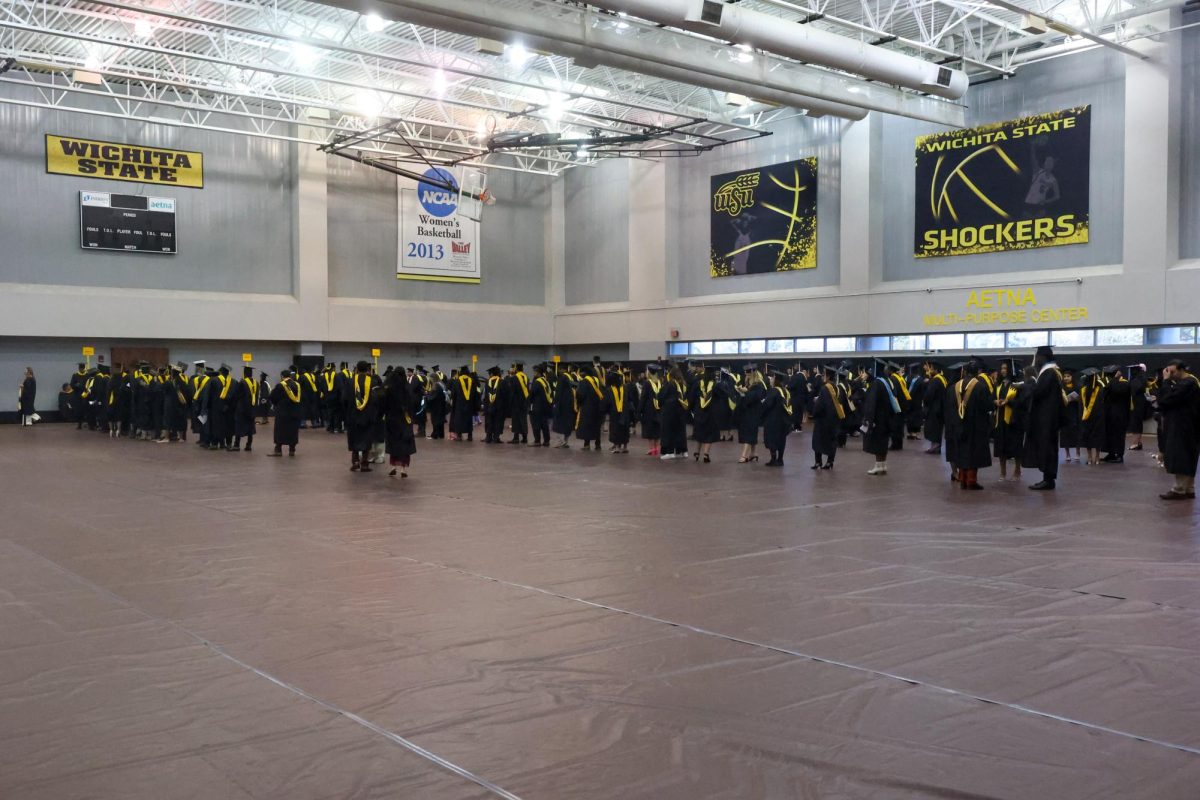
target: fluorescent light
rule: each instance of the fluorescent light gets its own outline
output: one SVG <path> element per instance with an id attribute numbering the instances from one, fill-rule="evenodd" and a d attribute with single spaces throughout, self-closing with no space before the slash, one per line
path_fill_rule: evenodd
<path id="1" fill-rule="evenodd" d="M 557 123 L 563 116 L 565 109 L 565 103 L 566 97 L 560 94 L 555 94 L 550 97 L 544 109 L 547 117 L 552 121 Z"/>
<path id="2" fill-rule="evenodd" d="M 295 65 L 303 69 L 314 67 L 321 57 L 320 51 L 308 45 L 294 41 L 291 46 L 291 52 Z"/>
<path id="3" fill-rule="evenodd" d="M 104 67 L 103 61 L 95 51 L 89 49 L 85 57 L 84 65 L 84 69 L 89 71 L 98 72 L 103 71 Z"/>
<path id="4" fill-rule="evenodd" d="M 379 15 L 371 12 L 364 17 L 364 23 L 366 28 L 369 32 L 376 33 L 381 31 L 389 25 L 390 23 Z"/>
<path id="5" fill-rule="evenodd" d="M 523 66 L 532 56 L 526 48 L 520 42 L 509 45 L 506 49 L 506 56 L 508 61 L 515 66 Z"/>
<path id="6" fill-rule="evenodd" d="M 134 36 L 140 39 L 149 39 L 153 34 L 154 28 L 146 19 L 138 19 L 134 24 Z"/>
<path id="7" fill-rule="evenodd" d="M 384 109 L 385 104 L 378 93 L 364 90 L 358 93 L 355 104 L 356 108 L 360 115 L 369 121 L 373 120 L 378 117 Z"/>
<path id="8" fill-rule="evenodd" d="M 749 97 L 740 93 L 727 92 L 725 95 L 725 104 L 730 106 L 743 107 L 748 106 L 751 101 Z"/>
<path id="9" fill-rule="evenodd" d="M 446 92 L 448 83 L 446 76 L 443 70 L 439 68 L 435 72 L 432 79 L 432 88 L 434 95 L 440 98 L 444 96 Z"/>

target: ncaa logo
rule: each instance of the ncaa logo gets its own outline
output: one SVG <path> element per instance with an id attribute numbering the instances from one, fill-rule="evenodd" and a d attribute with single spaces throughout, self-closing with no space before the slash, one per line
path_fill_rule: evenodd
<path id="1" fill-rule="evenodd" d="M 417 196 L 421 205 L 427 212 L 436 217 L 446 217 L 456 212 L 458 197 L 458 188 L 457 183 L 449 172 L 440 168 L 431 168 L 424 173 L 424 177 L 437 179 L 448 183 L 455 188 L 451 190 L 421 181 L 417 184 Z"/>

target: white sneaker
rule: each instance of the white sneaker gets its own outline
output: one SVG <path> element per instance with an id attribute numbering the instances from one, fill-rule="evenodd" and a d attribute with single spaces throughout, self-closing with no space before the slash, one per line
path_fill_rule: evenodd
<path id="1" fill-rule="evenodd" d="M 869 475 L 881 475 L 886 474 L 886 469 L 877 464 L 866 473 Z"/>
<path id="2" fill-rule="evenodd" d="M 665 454 L 660 456 L 660 460 L 672 460 L 677 457 L 673 454 Z"/>

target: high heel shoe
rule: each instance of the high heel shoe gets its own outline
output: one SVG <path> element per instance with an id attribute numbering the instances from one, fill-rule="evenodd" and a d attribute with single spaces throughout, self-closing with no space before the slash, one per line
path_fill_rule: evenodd
<path id="1" fill-rule="evenodd" d="M 710 463 L 711 459 L 709 454 L 705 454 L 703 459 L 705 464 L 706 463 Z"/>
<path id="2" fill-rule="evenodd" d="M 699 462 L 701 455 L 701 453 L 697 451 L 694 456 L 694 461 Z"/>
<path id="3" fill-rule="evenodd" d="M 737 463 L 742 464 L 748 463 L 750 459 L 746 458 L 742 457 L 744 458 L 739 458 Z"/>
<path id="4" fill-rule="evenodd" d="M 749 461 L 755 462 L 759 462 L 759 457 L 756 455 L 749 457 Z"/>

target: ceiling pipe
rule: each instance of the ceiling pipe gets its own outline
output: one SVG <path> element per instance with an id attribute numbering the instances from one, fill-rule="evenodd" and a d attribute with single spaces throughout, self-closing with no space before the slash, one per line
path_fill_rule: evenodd
<path id="1" fill-rule="evenodd" d="M 661 24 L 757 48 L 779 55 L 864 76 L 883 83 L 897 85 L 954 100 L 961 98 L 969 87 L 967 73 L 873 45 L 738 5 L 711 0 L 589 0 L 590 4 L 610 11 L 627 14 Z"/>
<path id="2" fill-rule="evenodd" d="M 486 0 L 316 0 L 323 4 L 379 15 L 391 20 L 477 37 L 520 42 L 529 49 L 546 51 L 574 59 L 578 65 L 600 65 L 714 90 L 745 95 L 752 99 L 808 111 L 811 116 L 830 115 L 853 120 L 862 120 L 870 109 L 954 127 L 964 126 L 965 108 L 941 99 L 901 91 L 877 84 L 868 84 L 840 74 L 802 65 L 757 58 L 747 64 L 715 58 L 711 43 L 679 33 L 678 45 L 653 47 L 641 33 L 641 26 L 631 26 L 628 32 L 613 31 L 597 24 L 599 16 L 574 7 L 549 6 L 542 13 L 495 4 Z"/>

